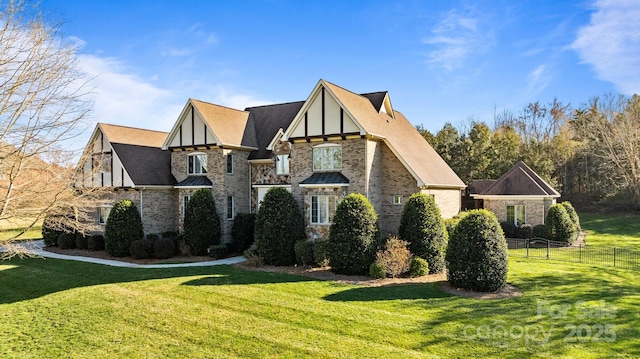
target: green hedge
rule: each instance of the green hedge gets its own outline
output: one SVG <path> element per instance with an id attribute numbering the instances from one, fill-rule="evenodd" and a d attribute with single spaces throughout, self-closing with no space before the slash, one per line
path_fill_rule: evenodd
<path id="1" fill-rule="evenodd" d="M 303 216 L 292 194 L 284 188 L 280 187 L 274 187 L 267 192 L 256 215 L 254 234 L 255 242 L 259 256 L 265 264 L 281 266 L 292 265 L 296 262 L 294 247 L 295 243 L 306 238 Z"/>
<path id="2" fill-rule="evenodd" d="M 548 229 L 550 238 L 549 239 L 556 241 L 564 242 L 570 245 L 576 240 L 578 234 L 578 230 L 567 211 L 564 205 L 560 204 L 554 204 L 549 207 L 546 219 L 546 225 Z"/>
<path id="3" fill-rule="evenodd" d="M 472 210 L 465 218 L 460 221 L 454 233 L 450 238 L 446 254 L 447 270 L 447 276 L 450 283 L 454 287 L 486 292 L 499 290 L 506 284 L 507 270 L 507 245 L 503 232 L 495 215 L 487 210 Z"/>
<path id="4" fill-rule="evenodd" d="M 336 273 L 366 275 L 375 259 L 375 253 L 379 240 L 379 232 L 377 224 L 378 217 L 372 205 L 364 195 L 354 193 L 347 196 L 338 204 L 330 230 L 328 249 L 331 270 Z"/>
<path id="5" fill-rule="evenodd" d="M 439 209 L 436 204 L 434 198 L 425 194 L 419 193 L 414 193 L 409 199 L 405 205 L 402 213 L 399 234 L 400 238 L 408 242 L 410 251 L 415 255 L 424 259 L 428 262 L 431 273 L 438 273 L 443 271 L 445 267 L 444 254 L 447 245 L 448 237 L 447 231 Z"/>
<path id="6" fill-rule="evenodd" d="M 105 242 L 105 248 L 108 253 L 115 257 L 122 257 L 130 255 L 129 248 L 132 242 L 144 238 L 143 227 L 138 209 L 132 201 L 126 199 L 116 203 L 112 209 L 106 223 L 104 236 Z"/>
<path id="7" fill-rule="evenodd" d="M 211 190 L 203 188 L 197 191 L 192 195 L 185 208 L 184 227 L 183 235 L 186 242 L 189 246 L 191 253 L 198 256 L 207 255 L 207 248 L 212 245 L 220 244 L 221 234 L 221 230 L 220 219 L 217 213 L 216 206 Z"/>

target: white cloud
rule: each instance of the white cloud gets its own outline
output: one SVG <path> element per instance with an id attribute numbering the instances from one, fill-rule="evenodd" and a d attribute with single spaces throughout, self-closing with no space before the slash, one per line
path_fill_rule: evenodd
<path id="1" fill-rule="evenodd" d="M 215 87 L 211 93 L 212 98 L 210 102 L 228 107 L 242 110 L 248 107 L 259 106 L 272 103 L 272 102 L 260 99 L 250 94 L 243 94 L 224 86 L 219 85 Z"/>
<path id="2" fill-rule="evenodd" d="M 640 93 L 640 2 L 633 0 L 601 0 L 594 3 L 595 10 L 588 25 L 578 30 L 577 37 L 570 46 L 579 54 L 581 61 L 592 66 L 598 78 L 613 83 L 620 92 L 629 95 L 635 93 Z"/>
<path id="3" fill-rule="evenodd" d="M 428 53 L 428 62 L 445 70 L 450 71 L 461 66 L 466 59 L 474 55 L 481 55 L 487 52 L 490 47 L 494 46 L 494 37 L 493 32 L 489 29 L 482 28 L 479 23 L 477 16 L 470 10 L 460 13 L 456 9 L 452 9 L 444 17 L 432 30 L 432 36 L 423 40 L 423 43 L 431 46 L 435 49 Z"/>
<path id="4" fill-rule="evenodd" d="M 551 78 L 549 74 L 545 65 L 544 64 L 539 66 L 530 73 L 529 74 L 527 79 L 529 89 L 536 94 L 538 94 L 546 88 L 550 82 Z"/>

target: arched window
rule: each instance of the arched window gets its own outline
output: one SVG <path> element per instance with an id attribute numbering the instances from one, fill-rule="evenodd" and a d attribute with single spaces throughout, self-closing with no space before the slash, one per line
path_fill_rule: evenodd
<path id="1" fill-rule="evenodd" d="M 187 175 L 198 175 L 207 173 L 207 155 L 203 153 L 194 153 L 188 155 L 187 160 Z"/>
<path id="2" fill-rule="evenodd" d="M 340 145 L 332 144 L 323 144 L 313 148 L 313 171 L 338 171 L 342 169 L 342 148 Z"/>

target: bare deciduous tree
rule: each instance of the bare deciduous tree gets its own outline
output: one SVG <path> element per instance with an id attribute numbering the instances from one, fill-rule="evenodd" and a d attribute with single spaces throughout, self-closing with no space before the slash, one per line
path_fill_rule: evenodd
<path id="1" fill-rule="evenodd" d="M 9 245 L 31 227 L 40 222 L 47 213 L 54 213 L 74 208 L 77 215 L 72 226 L 85 233 L 89 228 L 81 228 L 83 201 L 94 201 L 95 193 L 78 191 L 73 188 L 71 168 L 77 157 L 69 147 L 84 129 L 84 119 L 92 107 L 88 96 L 90 91 L 84 75 L 77 68 L 77 48 L 60 34 L 58 25 L 49 25 L 28 3 L 11 0 L 0 4 L 0 223 L 22 227 L 21 232 L 0 244 Z"/>

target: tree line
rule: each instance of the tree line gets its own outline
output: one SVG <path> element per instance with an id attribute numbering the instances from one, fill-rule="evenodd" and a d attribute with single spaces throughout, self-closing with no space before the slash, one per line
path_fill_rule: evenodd
<path id="1" fill-rule="evenodd" d="M 522 160 L 562 194 L 563 199 L 569 200 L 582 207 L 604 206 L 622 209 L 640 209 L 640 95 L 627 96 L 607 94 L 590 99 L 586 104 L 574 108 L 555 99 L 549 105 L 536 102 L 527 104 L 518 113 L 507 110 L 495 111 L 491 124 L 471 118 L 457 126 L 447 123 L 435 134 L 418 125 L 418 130 L 468 186 L 475 179 L 496 179 L 513 166 L 517 161 Z"/>

